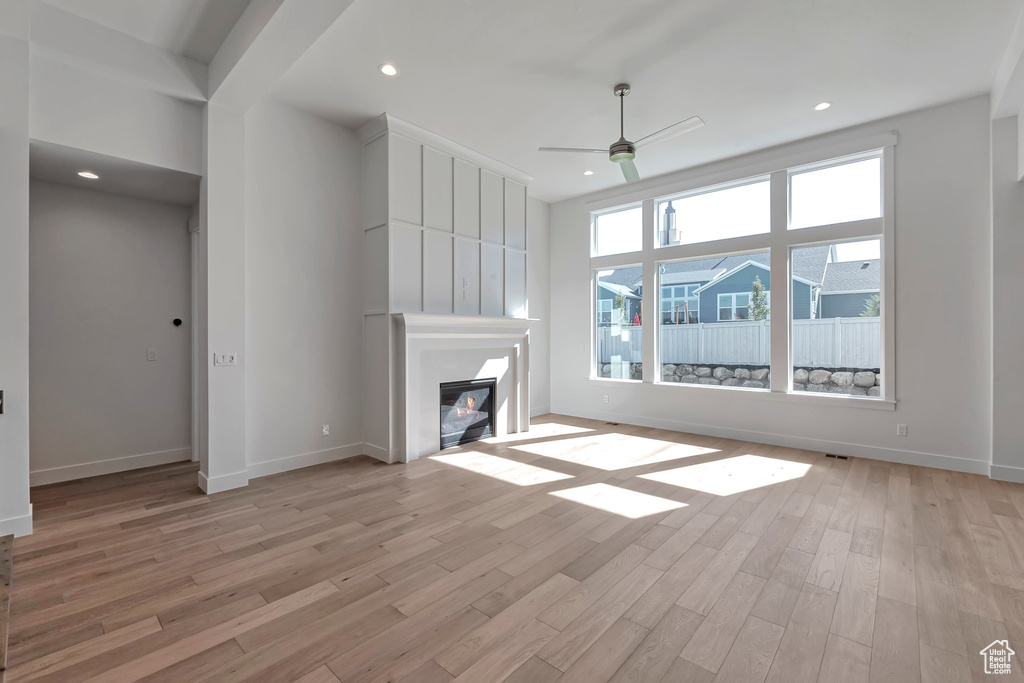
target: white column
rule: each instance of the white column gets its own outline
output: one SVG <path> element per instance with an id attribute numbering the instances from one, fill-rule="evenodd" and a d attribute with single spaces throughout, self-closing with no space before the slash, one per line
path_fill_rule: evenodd
<path id="1" fill-rule="evenodd" d="M 199 485 L 207 494 L 247 485 L 245 418 L 245 158 L 244 115 L 212 103 L 204 108 L 204 172 L 200 200 L 200 267 L 202 343 L 201 350 L 205 358 L 200 367 L 201 424 Z M 236 365 L 214 366 L 215 354 L 235 354 Z"/>
<path id="2" fill-rule="evenodd" d="M 3 413 L 0 417 L 0 535 L 32 533 L 32 523 L 29 493 L 29 140 L 29 59 L 27 3 L 15 0 L 0 9 L 0 324 L 0 388 L 4 393 Z"/>
<path id="3" fill-rule="evenodd" d="M 787 313 L 791 307 L 792 281 L 790 276 L 788 248 L 786 242 L 788 226 L 788 173 L 784 171 L 772 172 L 770 181 L 771 203 L 771 223 L 770 288 L 771 292 L 770 357 L 771 372 L 770 391 L 786 393 L 789 389 L 790 373 L 790 355 L 789 351 L 790 329 L 788 321 L 790 317 Z"/>

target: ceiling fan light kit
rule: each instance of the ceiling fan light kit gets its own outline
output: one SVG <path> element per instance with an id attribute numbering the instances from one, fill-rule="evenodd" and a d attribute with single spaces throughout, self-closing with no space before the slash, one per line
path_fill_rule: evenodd
<path id="1" fill-rule="evenodd" d="M 541 147 L 538 151 L 551 152 L 592 153 L 608 154 L 610 161 L 619 165 L 627 182 L 635 182 L 640 179 L 634 160 L 638 147 L 665 141 L 703 126 L 705 122 L 699 117 L 695 116 L 667 127 L 633 142 L 626 139 L 624 132 L 624 99 L 631 91 L 629 84 L 617 84 L 613 91 L 620 101 L 620 138 L 607 149 L 589 148 Z"/>

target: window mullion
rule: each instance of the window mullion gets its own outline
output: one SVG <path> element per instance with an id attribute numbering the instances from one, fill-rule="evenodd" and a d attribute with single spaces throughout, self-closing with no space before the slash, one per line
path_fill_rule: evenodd
<path id="1" fill-rule="evenodd" d="M 770 325 L 770 391 L 784 393 L 790 390 L 790 372 L 791 280 L 790 275 L 788 242 L 788 171 L 776 171 L 770 175 L 771 210 L 770 291 L 774 293 L 770 301 L 770 310 L 776 314 L 771 316 L 775 323 Z"/>
<path id="2" fill-rule="evenodd" d="M 660 320 L 659 287 L 657 268 L 654 251 L 655 247 L 656 223 L 655 206 L 654 199 L 643 200 L 643 238 L 642 281 L 643 285 L 641 329 L 642 337 L 642 382 L 653 383 L 660 379 L 659 345 L 658 341 Z"/>

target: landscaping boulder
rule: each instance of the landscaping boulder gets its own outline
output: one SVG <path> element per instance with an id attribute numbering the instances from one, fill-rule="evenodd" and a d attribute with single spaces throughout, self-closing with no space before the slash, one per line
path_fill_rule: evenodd
<path id="1" fill-rule="evenodd" d="M 841 372 L 833 372 L 830 378 L 832 383 L 840 387 L 846 387 L 853 384 L 853 373 L 840 371 Z"/>
<path id="2" fill-rule="evenodd" d="M 863 387 L 857 386 L 852 386 L 849 390 L 850 395 L 861 396 L 867 396 L 867 389 Z"/>
<path id="3" fill-rule="evenodd" d="M 679 364 L 681 365 L 676 365 L 675 374 L 682 376 L 694 374 L 694 366 L 686 364 Z"/>
<path id="4" fill-rule="evenodd" d="M 812 393 L 826 393 L 827 391 L 826 387 L 822 384 L 810 383 L 805 385 L 805 391 Z"/>
<path id="5" fill-rule="evenodd" d="M 748 379 L 743 381 L 742 386 L 748 388 L 765 388 L 764 383 L 760 381 Z"/>
<path id="6" fill-rule="evenodd" d="M 662 372 L 663 376 L 673 375 L 675 372 L 676 366 L 671 364 L 666 364 L 662 366 Z"/>
<path id="7" fill-rule="evenodd" d="M 811 385 L 822 385 L 830 381 L 831 375 L 833 374 L 826 370 L 817 369 L 810 372 L 808 376 L 808 380 Z M 809 386 L 807 390 L 810 390 Z"/>
<path id="8" fill-rule="evenodd" d="M 689 383 L 687 384 L 697 383 L 698 377 L 694 374 L 687 374 L 689 375 L 684 375 L 680 377 L 679 381 L 682 383 Z"/>
<path id="9" fill-rule="evenodd" d="M 807 382 L 809 374 L 806 369 L 799 368 L 794 371 L 793 378 L 793 382 L 803 384 Z"/>
<path id="10" fill-rule="evenodd" d="M 720 385 L 721 383 L 720 381 L 714 378 L 708 377 L 699 377 L 697 381 L 699 384 L 708 385 Z"/>
<path id="11" fill-rule="evenodd" d="M 601 377 L 611 377 L 611 368 L 609 364 L 603 364 L 601 368 Z"/>
<path id="12" fill-rule="evenodd" d="M 733 371 L 736 378 L 745 380 L 751 378 L 751 374 L 750 370 L 743 368 L 737 368 Z"/>
<path id="13" fill-rule="evenodd" d="M 694 373 L 697 377 L 704 378 L 711 377 L 712 373 L 711 368 L 705 367 L 697 367 Z"/>
<path id="14" fill-rule="evenodd" d="M 664 377 L 663 376 L 663 381 L 672 382 L 676 382 L 677 384 L 680 380 L 680 376 L 673 374 L 671 374 Z"/>
<path id="15" fill-rule="evenodd" d="M 793 390 L 796 391 L 805 391 L 806 389 L 806 385 L 802 383 L 794 383 L 793 386 Z"/>
<path id="16" fill-rule="evenodd" d="M 750 379 L 757 380 L 763 380 L 768 377 L 769 371 L 767 368 L 759 368 L 751 371 L 750 375 Z"/>
<path id="17" fill-rule="evenodd" d="M 880 386 L 874 386 L 867 389 L 867 395 L 873 397 L 880 397 Z"/>
<path id="18" fill-rule="evenodd" d="M 722 381 L 722 386 L 739 386 L 741 381 L 736 378 L 727 378 Z"/>
<path id="19" fill-rule="evenodd" d="M 880 386 L 881 384 L 881 374 L 879 373 L 875 373 L 875 386 Z"/>
<path id="20" fill-rule="evenodd" d="M 722 380 L 732 378 L 734 377 L 734 373 L 730 370 L 724 367 L 716 367 L 713 372 L 714 379 Z"/>
<path id="21" fill-rule="evenodd" d="M 854 373 L 853 380 L 853 384 L 858 387 L 867 388 L 875 385 L 876 376 L 874 372 L 868 371 Z"/>

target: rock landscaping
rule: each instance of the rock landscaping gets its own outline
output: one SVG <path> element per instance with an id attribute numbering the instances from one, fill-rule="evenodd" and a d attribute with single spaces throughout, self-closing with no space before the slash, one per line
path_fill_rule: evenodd
<path id="1" fill-rule="evenodd" d="M 880 395 L 881 375 L 876 370 L 843 368 L 839 369 L 811 368 L 795 368 L 793 378 L 795 391 L 870 396 L 876 397 Z M 662 382 L 670 382 L 769 389 L 770 370 L 763 366 L 700 365 L 684 364 L 663 364 L 662 369 Z M 629 368 L 629 379 L 642 380 L 642 363 L 630 363 Z M 614 367 L 609 364 L 601 364 L 601 377 L 612 377 Z"/>

